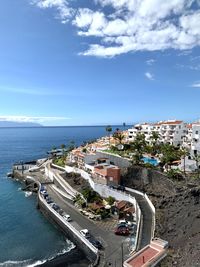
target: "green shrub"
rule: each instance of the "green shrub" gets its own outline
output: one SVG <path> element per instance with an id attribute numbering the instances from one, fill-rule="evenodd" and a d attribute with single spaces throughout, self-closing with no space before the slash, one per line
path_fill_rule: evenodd
<path id="1" fill-rule="evenodd" d="M 167 176 L 172 179 L 179 180 L 183 180 L 183 176 L 180 170 L 171 169 L 171 171 L 170 169 L 167 173 Z"/>
<path id="2" fill-rule="evenodd" d="M 115 198 L 111 196 L 110 196 L 105 200 L 107 201 L 109 205 L 113 205 L 115 201 Z"/>

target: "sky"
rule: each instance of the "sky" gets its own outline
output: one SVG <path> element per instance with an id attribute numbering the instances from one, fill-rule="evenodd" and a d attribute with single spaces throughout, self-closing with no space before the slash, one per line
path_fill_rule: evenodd
<path id="1" fill-rule="evenodd" d="M 181 119 L 187 121 L 192 121 L 200 118 L 200 0 L 94 0 L 22 0 L 18 1 L 8 0 L 1 0 L 0 17 L 0 120 L 38 122 L 44 125 L 101 125 L 156 121 L 170 119 Z"/>

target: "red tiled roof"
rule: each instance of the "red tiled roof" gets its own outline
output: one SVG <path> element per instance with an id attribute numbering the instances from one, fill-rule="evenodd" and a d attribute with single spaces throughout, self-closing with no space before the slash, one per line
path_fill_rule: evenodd
<path id="1" fill-rule="evenodd" d="M 188 124 L 185 126 L 189 129 L 191 129 L 193 124 L 191 123 L 192 124 Z"/>
<path id="2" fill-rule="evenodd" d="M 180 124 L 184 121 L 177 120 L 175 121 L 167 121 L 160 123 L 162 124 L 169 125 L 173 125 Z"/>
<path id="3" fill-rule="evenodd" d="M 115 206 L 119 209 L 120 209 L 124 208 L 127 204 L 127 201 L 122 200 L 122 201 L 117 202 Z"/>
<path id="4" fill-rule="evenodd" d="M 135 212 L 135 208 L 133 206 L 131 207 L 126 208 L 125 207 L 124 212 L 128 212 L 133 213 Z"/>

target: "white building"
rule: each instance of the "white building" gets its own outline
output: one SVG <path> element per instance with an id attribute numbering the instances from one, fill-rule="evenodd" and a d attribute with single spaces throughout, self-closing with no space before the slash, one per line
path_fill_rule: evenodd
<path id="1" fill-rule="evenodd" d="M 187 125 L 187 131 L 186 135 L 184 139 L 184 143 L 183 146 L 188 148 L 190 150 L 191 154 L 191 155 L 195 155 L 200 154 L 200 123 L 192 123 Z"/>
<path id="2" fill-rule="evenodd" d="M 133 127 L 134 128 L 128 129 L 128 140 L 131 141 L 129 142 L 134 141 L 134 140 L 138 133 L 141 133 L 145 135 L 145 137 L 146 141 L 150 141 L 150 137 L 153 129 L 154 128 L 153 124 L 147 123 L 141 123 L 143 124 L 138 124 Z"/>
<path id="3" fill-rule="evenodd" d="M 135 125 L 134 128 L 128 130 L 129 134 L 129 141 L 134 141 L 135 138 L 138 133 L 143 133 L 145 136 L 146 141 L 151 142 L 151 138 L 152 132 L 157 132 L 159 135 L 159 142 L 163 143 L 167 143 L 175 145 L 182 145 L 183 143 L 184 138 L 187 132 L 186 124 L 182 121 L 174 120 L 169 120 L 167 121 L 162 121 L 154 124 L 144 123 Z"/>

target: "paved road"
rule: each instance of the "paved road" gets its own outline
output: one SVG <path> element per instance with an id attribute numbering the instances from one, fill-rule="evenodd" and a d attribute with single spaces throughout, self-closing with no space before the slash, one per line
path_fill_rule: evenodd
<path id="1" fill-rule="evenodd" d="M 142 233 L 141 242 L 139 246 L 139 249 L 141 249 L 147 245 L 151 242 L 152 225 L 153 219 L 153 215 L 151 209 L 148 204 L 148 203 L 144 197 L 139 194 L 129 191 L 130 194 L 135 197 L 136 200 L 141 210 L 141 212 L 143 216 L 143 222 Z"/>
<path id="2" fill-rule="evenodd" d="M 68 201 L 64 200 L 61 196 L 54 191 L 52 185 L 47 185 L 47 190 L 49 194 L 52 198 L 66 213 L 70 215 L 73 221 L 72 223 L 78 230 L 83 229 L 88 229 L 92 235 L 96 238 L 101 241 L 104 247 L 101 254 L 104 259 L 105 266 L 116 267 L 122 267 L 122 245 L 123 247 L 123 257 L 124 261 L 128 257 L 129 239 L 121 236 L 116 236 L 113 231 L 109 231 L 103 228 L 96 224 L 91 220 L 79 213 L 79 212 L 73 205 L 73 204 Z"/>

